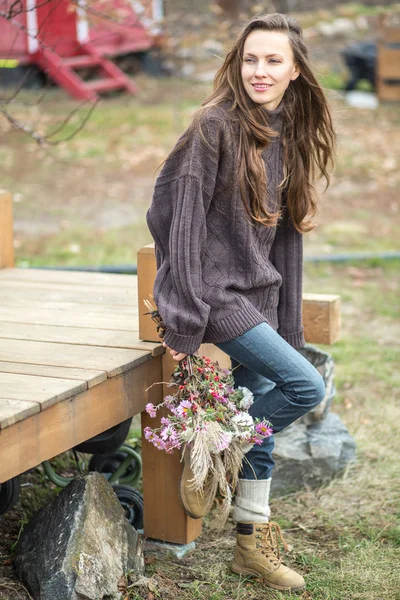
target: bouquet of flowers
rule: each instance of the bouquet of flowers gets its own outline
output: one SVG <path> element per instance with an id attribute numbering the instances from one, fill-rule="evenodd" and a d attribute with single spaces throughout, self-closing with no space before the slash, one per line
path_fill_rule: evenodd
<path id="1" fill-rule="evenodd" d="M 175 450 L 182 450 L 182 457 L 187 449 L 190 454 L 190 466 L 193 473 L 192 488 L 201 493 L 210 472 L 216 477 L 223 500 L 217 524 L 222 527 L 229 513 L 232 493 L 236 486 L 243 458 L 246 452 L 255 444 L 262 444 L 264 438 L 272 434 L 271 422 L 252 418 L 248 411 L 253 402 L 253 394 L 245 387 L 234 388 L 234 381 L 232 371 L 222 368 L 208 358 L 195 355 L 187 355 L 176 367 L 168 386 L 174 388 L 173 392 L 165 397 L 163 403 L 156 406 L 150 403 L 145 408 L 150 417 L 156 417 L 157 410 L 165 406 L 169 411 L 169 416 L 161 418 L 161 426 L 154 428 L 146 427 L 144 431 L 145 438 L 159 449 L 171 453 Z"/>

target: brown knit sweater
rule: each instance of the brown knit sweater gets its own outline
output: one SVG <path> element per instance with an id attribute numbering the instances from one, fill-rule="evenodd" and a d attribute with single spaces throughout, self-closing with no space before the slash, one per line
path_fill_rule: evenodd
<path id="1" fill-rule="evenodd" d="M 227 109 L 219 105 L 201 122 L 207 145 L 198 133 L 194 133 L 184 147 L 165 162 L 156 182 L 151 205 L 147 213 L 147 223 L 156 245 L 157 273 L 153 291 L 156 304 L 166 327 L 165 343 L 177 352 L 194 353 L 203 342 L 217 343 L 233 339 L 261 322 L 268 322 L 291 346 L 300 347 L 305 343 L 301 318 L 302 295 L 302 237 L 293 226 L 283 203 L 283 215 L 277 227 L 268 228 L 251 220 L 244 207 L 235 177 L 237 170 L 237 125 L 232 125 Z M 263 153 L 267 171 L 268 192 L 272 209 L 276 210 L 282 203 L 277 187 L 283 176 L 283 152 L 281 140 L 278 136 Z M 267 111 L 270 127 L 282 132 L 282 103 L 273 111 Z"/>

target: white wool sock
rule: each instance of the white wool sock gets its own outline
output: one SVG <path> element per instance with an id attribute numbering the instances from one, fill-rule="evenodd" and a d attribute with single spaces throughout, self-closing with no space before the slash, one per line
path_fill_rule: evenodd
<path id="1" fill-rule="evenodd" d="M 239 479 L 236 490 L 236 497 L 233 512 L 233 519 L 236 523 L 241 522 L 268 522 L 270 514 L 269 498 L 271 482 L 271 478 L 264 480 L 253 480 Z"/>

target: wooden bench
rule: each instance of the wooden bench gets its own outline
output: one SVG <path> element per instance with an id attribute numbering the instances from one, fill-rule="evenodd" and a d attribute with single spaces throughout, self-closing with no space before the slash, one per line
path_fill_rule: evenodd
<path id="1" fill-rule="evenodd" d="M 151 297 L 156 268 L 153 246 L 146 246 L 138 253 L 138 277 L 134 276 L 32 269 L 19 269 L 14 267 L 11 194 L 0 192 L 0 484 L 102 432 L 136 414 L 141 413 L 142 427 L 155 424 L 143 410 L 147 402 L 161 403 L 165 390 L 160 384 L 145 390 L 155 382 L 168 381 L 175 364 L 159 343 L 154 324 L 145 313 L 144 300 Z M 145 442 L 143 448 L 144 532 L 146 537 L 187 544 L 201 533 L 201 520 L 193 520 L 182 510 L 177 491 L 181 468 L 179 453 L 167 455 Z M 339 296 L 304 296 L 304 315 L 307 340 L 317 343 L 333 343 L 337 337 L 340 325 Z M 199 350 L 223 364 L 229 365 L 228 357 L 208 343 Z"/>

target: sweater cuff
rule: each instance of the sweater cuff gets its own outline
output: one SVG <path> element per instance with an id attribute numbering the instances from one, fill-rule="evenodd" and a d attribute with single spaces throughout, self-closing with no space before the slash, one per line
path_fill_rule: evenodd
<path id="1" fill-rule="evenodd" d="M 192 336 L 186 336 L 178 334 L 172 331 L 167 328 L 163 340 L 167 345 L 170 348 L 180 353 L 190 354 L 194 354 L 199 348 L 202 342 L 204 335 L 204 331 L 200 334 Z"/>
<path id="2" fill-rule="evenodd" d="M 299 331 L 292 333 L 283 334 L 283 333 L 280 334 L 283 339 L 293 347 L 297 349 L 297 348 L 301 348 L 305 346 L 306 343 L 304 335 L 304 328 L 302 327 Z"/>

